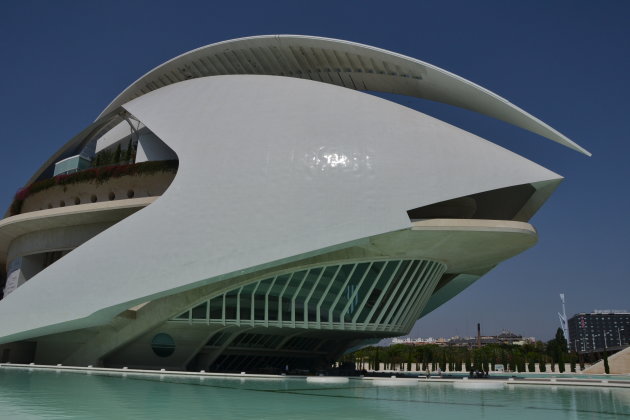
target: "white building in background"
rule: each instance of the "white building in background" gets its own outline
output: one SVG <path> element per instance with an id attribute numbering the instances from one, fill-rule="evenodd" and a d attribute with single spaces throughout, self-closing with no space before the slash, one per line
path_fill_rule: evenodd
<path id="1" fill-rule="evenodd" d="M 452 298 L 499 263 L 529 248 L 537 241 L 536 229 L 527 222 L 561 182 L 562 176 L 457 127 L 363 91 L 390 92 L 438 101 L 479 112 L 531 131 L 583 153 L 589 153 L 552 128 L 488 90 L 430 64 L 384 50 L 350 42 L 316 37 L 279 35 L 237 39 L 199 48 L 158 66 L 122 92 L 94 122 L 60 148 L 30 179 L 0 223 L 0 263 L 7 268 L 4 298 L 0 303 L 0 337 L 2 361 L 206 370 L 257 370 L 324 365 L 348 349 L 408 333 L 416 320 Z M 100 168 L 84 169 L 86 159 Z M 59 162 L 57 172 L 69 174 L 51 179 Z"/>
<path id="2" fill-rule="evenodd" d="M 393 338 L 392 340 L 392 344 L 415 344 L 413 345 L 419 344 L 417 345 L 424 344 L 434 344 L 438 342 L 440 340 L 446 340 L 444 339 L 436 339 L 432 337 L 424 338 L 413 338 L 408 337 L 404 338 Z"/>

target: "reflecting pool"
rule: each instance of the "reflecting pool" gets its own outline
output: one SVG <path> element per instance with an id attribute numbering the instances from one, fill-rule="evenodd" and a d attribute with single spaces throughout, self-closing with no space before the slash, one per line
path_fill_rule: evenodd
<path id="1" fill-rule="evenodd" d="M 169 376 L 130 374 L 126 376 L 32 370 L 0 369 L 0 419 L 123 419 L 132 418 L 171 419 L 318 419 L 406 419 L 428 418 L 451 419 L 609 419 L 630 418 L 630 389 L 533 385 L 506 385 L 497 389 L 481 389 L 459 388 L 450 383 L 416 382 L 390 384 L 380 381 L 353 379 L 346 383 L 311 383 L 302 378 L 267 379 L 175 377 Z"/>

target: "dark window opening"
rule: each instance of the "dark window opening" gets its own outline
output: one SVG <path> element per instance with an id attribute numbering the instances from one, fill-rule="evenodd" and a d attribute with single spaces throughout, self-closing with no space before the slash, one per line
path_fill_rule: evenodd
<path id="1" fill-rule="evenodd" d="M 429 219 L 440 218 L 471 219 L 508 220 L 513 220 L 537 190 L 530 184 L 523 184 L 484 192 L 440 202 L 410 210 L 407 212 L 410 219 Z"/>
<path id="2" fill-rule="evenodd" d="M 163 333 L 159 333 L 152 339 L 151 343 L 151 347 L 153 351 L 157 356 L 162 357 L 167 357 L 173 354 L 175 350 L 175 343 L 173 339 L 170 335 Z"/>
<path id="3" fill-rule="evenodd" d="M 63 251 L 54 251 L 50 252 L 45 252 L 44 257 L 43 268 L 45 268 L 51 265 L 65 255 Z"/>

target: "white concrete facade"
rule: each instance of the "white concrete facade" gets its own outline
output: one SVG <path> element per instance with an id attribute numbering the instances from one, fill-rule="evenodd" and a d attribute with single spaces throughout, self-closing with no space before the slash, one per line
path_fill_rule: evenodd
<path id="1" fill-rule="evenodd" d="M 267 66 L 277 71 L 245 71 L 230 75 L 200 75 L 143 91 L 142 85 L 168 67 L 191 68 L 211 46 L 183 55 L 151 72 L 122 93 L 95 122 L 94 127 L 114 126 L 130 116 L 149 130 L 153 145 L 162 145 L 152 157 L 143 152 L 143 160 L 171 159 L 170 148 L 179 160 L 179 169 L 171 185 L 159 198 L 89 239 L 49 266 L 0 301 L 0 343 L 36 339 L 40 336 L 106 327 L 135 305 L 152 302 L 135 313 L 151 310 L 154 318 L 142 328 L 129 327 L 129 336 L 112 338 L 123 346 L 200 301 L 258 281 L 276 270 L 296 270 L 307 266 L 401 258 L 434 261 L 444 268 L 439 277 L 420 287 L 431 287 L 413 307 L 414 320 L 448 300 L 497 264 L 535 244 L 536 232 L 527 222 L 561 181 L 561 176 L 474 135 L 426 115 L 385 100 L 332 83 L 277 75 L 285 64 L 282 60 Z M 406 63 L 408 73 L 372 74 L 382 90 L 400 91 L 477 110 L 531 130 L 580 151 L 587 152 L 545 124 L 484 89 L 433 66 L 392 53 L 342 41 L 279 36 L 230 41 L 234 47 L 273 48 L 278 42 L 303 43 L 302 48 L 320 48 L 361 57 L 378 57 L 382 63 Z M 471 217 L 440 216 L 441 206 L 429 220 L 414 220 L 412 210 L 464 198 Z M 503 220 L 493 220 L 488 209 L 496 199 L 487 197 L 524 186 L 528 191 Z M 97 128 L 85 130 L 52 157 L 60 157 L 88 141 Z M 405 90 L 409 81 L 440 81 L 422 94 Z M 114 333 L 100 330 L 99 347 Z M 85 339 L 85 354 L 98 354 Z M 156 301 L 165 304 L 156 318 Z M 189 363 L 192 356 L 182 355 L 180 363 Z M 33 178 L 46 172 L 45 164 Z M 6 226 L 15 215 L 2 221 Z"/>

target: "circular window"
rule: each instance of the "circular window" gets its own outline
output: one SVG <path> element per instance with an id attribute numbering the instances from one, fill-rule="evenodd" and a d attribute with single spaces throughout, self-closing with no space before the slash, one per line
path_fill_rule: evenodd
<path id="1" fill-rule="evenodd" d="M 133 198 L 135 194 L 133 190 L 128 190 L 127 195 L 128 198 Z"/>
<path id="2" fill-rule="evenodd" d="M 77 205 L 81 203 L 81 201 L 79 197 L 76 197 L 74 202 L 76 206 Z"/>
<path id="3" fill-rule="evenodd" d="M 153 337 L 151 343 L 151 347 L 153 351 L 157 356 L 162 357 L 167 357 L 173 354 L 175 350 L 175 343 L 173 339 L 170 335 L 163 333 L 159 333 Z"/>
<path id="4" fill-rule="evenodd" d="M 109 200 L 114 200 L 115 198 L 115 194 L 114 192 L 110 192 L 109 195 Z"/>
<path id="5" fill-rule="evenodd" d="M 91 198 L 90 199 L 92 203 L 95 203 L 97 200 L 97 196 L 95 195 L 91 195 Z"/>

